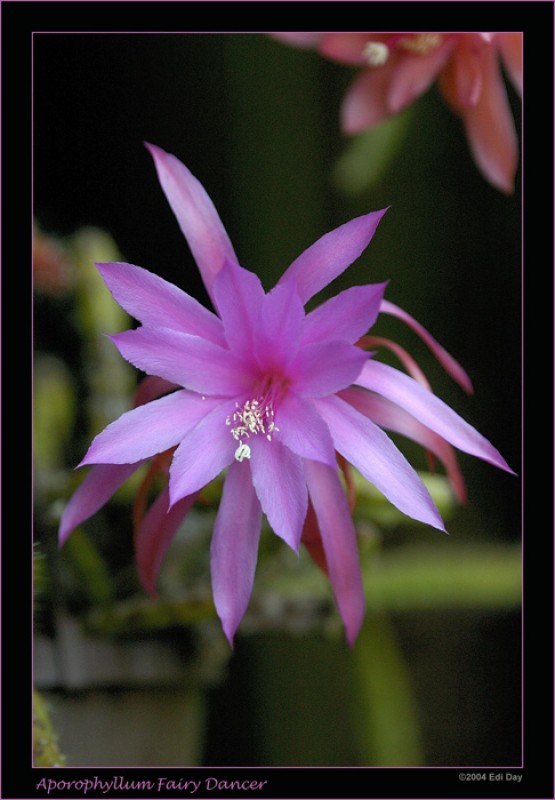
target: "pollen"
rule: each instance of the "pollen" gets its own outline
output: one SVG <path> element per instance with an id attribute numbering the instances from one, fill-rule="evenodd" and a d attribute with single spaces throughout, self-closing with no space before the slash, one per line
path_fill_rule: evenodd
<path id="1" fill-rule="evenodd" d="M 280 429 L 274 423 L 274 411 L 272 402 L 265 403 L 255 399 L 249 399 L 241 406 L 236 402 L 236 411 L 226 418 L 226 425 L 230 426 L 232 436 L 240 443 L 235 453 L 235 459 L 240 462 L 245 458 L 250 459 L 250 448 L 244 441 L 254 435 L 262 434 L 268 441 L 272 441 L 272 434 Z"/>
<path id="2" fill-rule="evenodd" d="M 416 55 L 427 55 L 431 52 L 439 47 L 443 40 L 442 34 L 434 33 L 423 33 L 402 37 L 398 43 L 398 47 Z"/>

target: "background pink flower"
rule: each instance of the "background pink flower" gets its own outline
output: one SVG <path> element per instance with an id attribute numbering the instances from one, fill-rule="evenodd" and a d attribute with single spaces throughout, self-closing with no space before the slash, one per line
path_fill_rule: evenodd
<path id="1" fill-rule="evenodd" d="M 522 33 L 362 33 L 275 33 L 275 37 L 297 46 L 316 48 L 323 55 L 338 62 L 360 67 L 362 71 L 354 80 L 343 101 L 341 112 L 341 123 L 344 132 L 353 134 L 378 124 L 406 107 L 430 88 L 436 80 L 444 98 L 455 113 L 462 118 L 471 150 L 477 165 L 491 184 L 505 193 L 512 193 L 518 162 L 518 140 L 501 69 L 503 67 L 519 95 L 522 91 Z"/>

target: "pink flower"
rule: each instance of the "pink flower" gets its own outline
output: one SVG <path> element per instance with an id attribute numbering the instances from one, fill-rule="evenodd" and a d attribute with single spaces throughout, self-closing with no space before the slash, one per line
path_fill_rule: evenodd
<path id="1" fill-rule="evenodd" d="M 95 438 L 80 465 L 95 465 L 66 508 L 60 526 L 61 543 L 85 519 L 92 515 L 139 466 L 152 459 L 146 488 L 153 473 L 169 470 L 169 483 L 145 514 L 146 489 L 141 490 L 136 509 L 136 551 L 141 580 L 151 592 L 168 544 L 202 488 L 225 470 L 225 481 L 211 545 L 211 574 L 215 605 L 230 643 L 247 607 L 253 583 L 263 513 L 275 533 L 297 552 L 303 532 L 309 549 L 328 572 L 350 643 L 356 638 L 364 613 L 364 600 L 355 531 L 337 467 L 351 463 L 403 513 L 443 531 L 443 522 L 423 482 L 380 426 L 411 436 L 443 460 L 455 484 L 462 491 L 450 444 L 509 471 L 497 449 L 416 379 L 375 361 L 362 347 L 380 344 L 376 339 L 359 340 L 374 323 L 380 310 L 402 317 L 422 335 L 451 373 L 463 384 L 467 377 L 445 351 L 403 311 L 383 300 L 385 283 L 351 287 L 306 314 L 303 305 L 359 257 L 372 238 L 384 210 L 358 217 L 322 237 L 291 264 L 273 290 L 265 292 L 257 276 L 240 266 L 218 214 L 200 183 L 178 159 L 153 146 L 149 146 L 162 186 L 193 253 L 217 313 L 211 312 L 178 288 L 142 268 L 122 262 L 97 265 L 115 300 L 142 325 L 111 337 L 122 356 L 152 377 L 141 389 L 134 409 L 123 414 Z M 416 367 L 400 348 L 399 356 L 413 373 Z"/>
<path id="2" fill-rule="evenodd" d="M 353 134 L 375 125 L 400 111 L 429 89 L 435 80 L 452 110 L 462 118 L 471 150 L 478 166 L 486 178 L 497 188 L 506 193 L 512 192 L 518 161 L 518 141 L 500 67 L 501 62 L 518 94 L 522 93 L 522 33 L 279 33 L 274 36 L 293 45 L 316 48 L 323 55 L 333 60 L 362 68 L 343 101 L 341 112 L 342 128 L 347 133 Z"/>

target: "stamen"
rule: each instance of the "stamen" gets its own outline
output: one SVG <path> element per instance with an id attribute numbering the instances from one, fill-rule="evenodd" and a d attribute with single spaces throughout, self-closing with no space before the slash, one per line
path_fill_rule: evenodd
<path id="1" fill-rule="evenodd" d="M 427 55 L 432 51 L 438 48 L 442 42 L 443 38 L 441 34 L 435 33 L 423 33 L 406 36 L 400 39 L 398 43 L 399 47 L 407 51 L 416 55 Z"/>
<path id="2" fill-rule="evenodd" d="M 362 55 L 370 66 L 374 67 L 381 66 L 387 62 L 390 52 L 388 47 L 385 43 L 377 41 L 370 41 L 364 47 Z"/>
<path id="3" fill-rule="evenodd" d="M 231 434 L 240 444 L 235 453 L 236 460 L 241 461 L 245 458 L 250 458 L 250 447 L 243 441 L 253 435 L 261 433 L 270 441 L 274 432 L 279 430 L 274 421 L 274 410 L 271 400 L 267 403 L 256 399 L 246 400 L 242 407 L 236 402 L 237 411 L 226 418 L 226 425 L 231 426 Z"/>

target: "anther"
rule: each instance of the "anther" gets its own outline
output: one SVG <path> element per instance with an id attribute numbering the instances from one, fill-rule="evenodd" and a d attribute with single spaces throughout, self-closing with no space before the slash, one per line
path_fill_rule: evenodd
<path id="1" fill-rule="evenodd" d="M 385 43 L 377 41 L 370 41 L 364 47 L 362 55 L 370 66 L 374 67 L 381 66 L 386 63 L 389 57 L 389 48 Z"/>
<path id="2" fill-rule="evenodd" d="M 427 55 L 432 51 L 438 48 L 442 42 L 443 38 L 439 33 L 423 33 L 421 34 L 416 34 L 404 37 L 399 40 L 398 46 L 408 52 L 418 55 Z"/>
<path id="3" fill-rule="evenodd" d="M 242 462 L 244 458 L 250 459 L 251 455 L 251 451 L 249 446 L 242 441 L 239 446 L 235 452 L 235 458 L 238 462 Z"/>
<path id="4" fill-rule="evenodd" d="M 227 426 L 233 425 L 231 432 L 232 436 L 240 443 L 235 453 L 236 460 L 241 461 L 245 458 L 250 458 L 250 448 L 244 440 L 249 439 L 251 435 L 263 434 L 269 442 L 272 438 L 272 433 L 279 430 L 273 421 L 274 415 L 274 410 L 271 402 L 265 404 L 256 399 L 246 400 L 242 407 L 236 402 L 236 411 L 225 420 Z"/>

